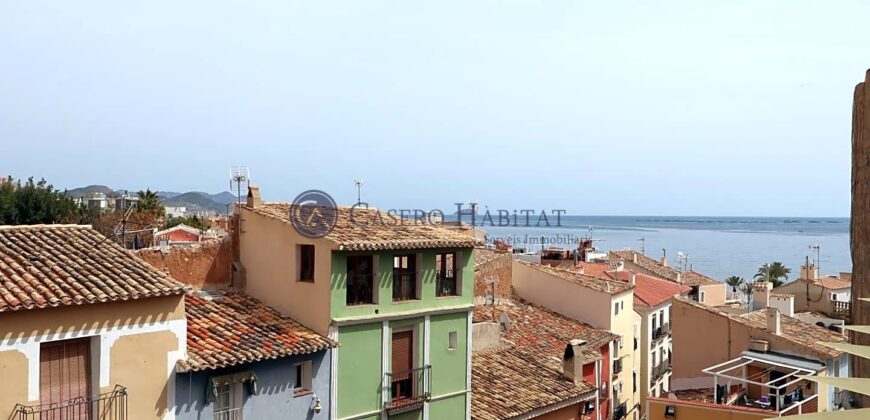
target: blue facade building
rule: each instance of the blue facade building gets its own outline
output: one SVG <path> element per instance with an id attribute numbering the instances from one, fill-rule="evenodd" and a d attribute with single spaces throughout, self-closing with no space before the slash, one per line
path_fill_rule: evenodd
<path id="1" fill-rule="evenodd" d="M 337 343 L 314 332 L 255 299 L 240 293 L 190 294 L 186 296 L 186 310 L 188 322 L 187 358 L 178 364 L 175 385 L 175 418 L 181 420 L 239 420 L 287 418 L 313 420 L 330 418 L 330 400 L 331 352 Z"/>

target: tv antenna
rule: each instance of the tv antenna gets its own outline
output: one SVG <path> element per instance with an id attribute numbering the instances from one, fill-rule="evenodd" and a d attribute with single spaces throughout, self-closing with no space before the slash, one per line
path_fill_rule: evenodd
<path id="1" fill-rule="evenodd" d="M 357 205 L 359 205 L 362 203 L 361 200 L 361 187 L 364 181 L 361 179 L 356 179 L 355 178 L 354 183 L 357 189 Z"/>
<path id="2" fill-rule="evenodd" d="M 637 239 L 638 242 L 640 242 L 640 246 L 642 255 L 645 255 L 645 242 L 646 242 L 644 237 Z"/>
<path id="3" fill-rule="evenodd" d="M 816 254 L 815 267 L 818 272 L 821 273 L 820 266 L 820 248 L 821 248 L 820 244 L 816 243 L 812 244 L 814 245 L 809 246 L 810 251 L 815 251 Z"/>
<path id="4" fill-rule="evenodd" d="M 231 167 L 229 183 L 231 191 L 234 187 L 237 191 L 237 205 L 241 206 L 241 193 L 242 185 L 244 184 L 246 190 L 250 185 L 250 172 L 248 166 L 234 166 Z"/>
<path id="5" fill-rule="evenodd" d="M 682 251 L 678 251 L 677 253 L 677 257 L 678 263 L 681 268 L 681 271 L 686 271 L 688 267 L 688 262 L 689 258 L 688 254 Z"/>

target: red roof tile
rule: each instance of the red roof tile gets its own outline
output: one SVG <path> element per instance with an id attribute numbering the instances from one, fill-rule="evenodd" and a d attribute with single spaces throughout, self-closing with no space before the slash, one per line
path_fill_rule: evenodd
<path id="1" fill-rule="evenodd" d="M 630 282 L 632 274 L 635 274 L 635 281 L 634 298 L 635 306 L 655 307 L 664 303 L 672 299 L 674 295 L 688 293 L 691 289 L 690 287 L 654 277 L 629 271 L 613 271 L 605 273 L 607 277 Z"/>
<path id="2" fill-rule="evenodd" d="M 263 360 L 280 358 L 293 355 L 308 354 L 338 346 L 334 341 L 320 335 L 289 318 L 283 317 L 274 309 L 265 305 L 258 300 L 241 293 L 232 293 L 220 294 L 212 299 L 192 293 L 185 297 L 188 331 L 188 358 L 179 362 L 178 371 L 182 372 L 214 369 Z"/>
<path id="3" fill-rule="evenodd" d="M 25 225 L 21 226 L 0 226 L 0 312 L 129 300 L 183 294 L 187 288 L 88 226 L 74 225 Z"/>

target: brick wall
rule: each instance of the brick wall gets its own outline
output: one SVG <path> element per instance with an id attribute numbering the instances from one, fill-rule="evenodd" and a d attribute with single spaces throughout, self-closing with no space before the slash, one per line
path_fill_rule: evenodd
<path id="1" fill-rule="evenodd" d="M 221 239 L 211 240 L 197 244 L 148 248 L 135 251 L 138 256 L 153 266 L 167 273 L 178 281 L 192 286 L 196 289 L 212 289 L 229 286 L 231 278 L 232 250 L 232 241 L 229 235 Z"/>

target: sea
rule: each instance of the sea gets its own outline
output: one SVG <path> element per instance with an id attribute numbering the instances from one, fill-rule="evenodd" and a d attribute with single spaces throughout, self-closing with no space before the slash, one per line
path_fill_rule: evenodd
<path id="1" fill-rule="evenodd" d="M 530 226 L 525 226 L 522 220 L 515 226 L 500 226 L 487 224 L 479 227 L 487 232 L 487 242 L 502 240 L 533 251 L 549 246 L 576 248 L 579 238 L 593 237 L 595 247 L 602 251 L 631 248 L 659 260 L 665 253 L 671 266 L 692 269 L 719 280 L 734 275 L 750 279 L 764 262 L 779 261 L 792 270 L 789 279 L 797 278 L 800 268 L 807 258 L 818 261 L 821 274 L 835 274 L 852 271 L 849 243 L 849 218 L 743 217 L 613 216 L 579 216 L 563 215 L 557 227 L 554 218 L 549 218 L 550 227 L 536 225 L 534 216 L 530 221 Z"/>

